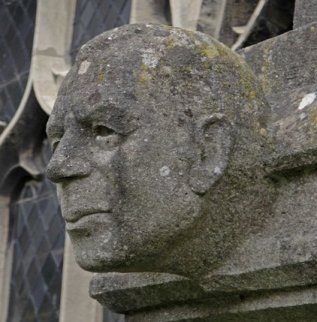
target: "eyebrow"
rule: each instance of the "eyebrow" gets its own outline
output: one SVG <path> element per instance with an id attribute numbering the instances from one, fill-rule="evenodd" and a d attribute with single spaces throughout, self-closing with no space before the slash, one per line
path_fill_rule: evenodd
<path id="1" fill-rule="evenodd" d="M 136 127 L 134 123 L 135 119 L 131 114 L 129 110 L 125 110 L 120 108 L 120 104 L 112 101 L 103 101 L 102 103 L 93 105 L 88 109 L 82 110 L 77 105 L 72 107 L 71 108 L 76 118 L 79 123 L 84 123 L 88 122 L 95 123 L 103 123 L 113 129 L 117 132 L 123 134 L 127 134 L 134 130 Z M 95 116 L 98 115 L 98 117 Z"/>
<path id="2" fill-rule="evenodd" d="M 120 110 L 120 104 L 111 100 L 103 100 L 97 103 L 90 103 L 86 101 L 72 102 L 68 102 L 68 105 L 70 109 L 74 114 L 75 115 L 77 120 L 81 121 L 90 120 L 90 118 L 93 114 L 102 112 L 106 113 L 110 110 L 115 111 Z M 85 109 L 82 109 L 82 104 L 85 104 L 90 107 Z"/>

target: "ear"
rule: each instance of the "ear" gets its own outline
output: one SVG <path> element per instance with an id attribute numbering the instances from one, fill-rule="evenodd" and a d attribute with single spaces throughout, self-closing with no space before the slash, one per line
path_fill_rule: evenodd
<path id="1" fill-rule="evenodd" d="M 199 152 L 190 172 L 190 181 L 189 183 L 192 190 L 196 193 L 202 195 L 206 193 L 216 182 L 223 174 L 227 166 L 233 141 L 233 127 L 223 114 L 215 113 L 214 114 L 201 118 L 196 124 L 195 134 Z"/>

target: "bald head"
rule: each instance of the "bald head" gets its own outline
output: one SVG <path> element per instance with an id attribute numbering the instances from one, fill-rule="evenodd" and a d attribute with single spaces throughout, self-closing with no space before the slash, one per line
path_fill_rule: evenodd
<path id="1" fill-rule="evenodd" d="M 92 270 L 126 270 L 175 272 L 188 275 L 198 271 L 195 265 L 206 257 L 204 270 L 219 262 L 219 253 L 228 248 L 223 239 L 223 231 L 232 232 L 229 243 L 241 233 L 241 216 L 245 216 L 245 208 L 250 187 L 256 186 L 265 195 L 261 159 L 266 147 L 265 100 L 253 74 L 243 60 L 220 43 L 206 35 L 160 25 L 128 25 L 99 35 L 81 48 L 75 63 L 62 85 L 47 129 L 55 151 L 48 168 L 48 175 L 59 184 L 62 209 L 70 235 L 73 241 L 78 262 L 85 268 Z M 181 264 L 190 248 L 181 242 L 187 230 L 198 243 L 200 237 L 205 245 L 196 254 L 192 265 Z M 259 208 L 258 195 L 250 206 L 250 214 Z M 210 243 L 206 248 L 206 237 Z M 214 227 L 211 232 L 207 225 Z M 231 213 L 233 206 L 237 212 Z"/>

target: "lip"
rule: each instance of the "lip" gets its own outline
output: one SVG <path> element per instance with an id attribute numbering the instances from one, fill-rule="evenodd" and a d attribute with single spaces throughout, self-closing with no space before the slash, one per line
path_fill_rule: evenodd
<path id="1" fill-rule="evenodd" d="M 81 216 L 81 217 L 74 221 L 67 221 L 66 219 L 66 230 L 68 231 L 79 230 L 87 228 L 90 225 L 95 225 L 101 223 L 111 223 L 112 212 L 97 212 L 95 213 L 89 213 Z"/>
<path id="2" fill-rule="evenodd" d="M 112 210 L 110 209 L 102 209 L 96 208 L 94 209 L 88 209 L 74 210 L 69 212 L 63 213 L 64 221 L 65 219 L 66 223 L 74 223 L 81 219 L 81 218 L 95 214 L 100 214 L 102 213 L 107 214 L 112 213 Z"/>

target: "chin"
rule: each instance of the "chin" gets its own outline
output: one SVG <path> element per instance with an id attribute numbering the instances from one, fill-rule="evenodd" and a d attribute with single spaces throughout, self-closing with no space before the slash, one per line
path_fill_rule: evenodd
<path id="1" fill-rule="evenodd" d="M 142 245 L 125 242 L 123 245 L 117 235 L 111 235 L 110 239 L 103 231 L 94 231 L 94 235 L 90 229 L 88 235 L 86 228 L 85 231 L 74 230 L 68 232 L 71 239 L 75 255 L 75 259 L 79 266 L 85 270 L 93 272 L 123 272 L 143 272 L 145 266 L 150 270 L 157 271 L 159 265 L 158 261 L 160 252 L 160 248 L 154 249 L 148 247 L 149 243 L 146 245 Z"/>
<path id="2" fill-rule="evenodd" d="M 98 273 L 103 273 L 116 272 L 121 273 L 140 272 L 144 272 L 144 258 L 146 262 L 146 265 L 149 269 L 149 271 L 156 271 L 154 262 L 152 263 L 153 259 L 145 256 L 140 260 L 139 256 L 135 256 L 125 251 L 119 252 L 121 251 L 108 252 L 101 250 L 97 248 L 89 248 L 77 247 L 74 244 L 75 258 L 78 265 L 83 269 L 87 271 Z"/>
<path id="3" fill-rule="evenodd" d="M 98 256 L 95 254 L 79 253 L 75 252 L 75 259 L 79 266 L 85 270 L 93 272 L 108 272 L 115 271 L 120 267 L 120 263 L 116 260 L 113 258 L 105 258 Z"/>
<path id="4" fill-rule="evenodd" d="M 79 266 L 85 270 L 93 272 L 122 272 L 126 271 L 127 267 L 127 262 L 125 254 L 119 254 L 114 252 L 102 250 L 97 247 L 86 249 L 88 248 L 78 247 L 74 244 L 75 259 Z"/>
<path id="5" fill-rule="evenodd" d="M 120 250 L 118 246 L 120 238 L 118 236 L 109 226 L 109 224 L 105 225 L 102 223 L 95 224 L 97 223 L 91 221 L 83 223 L 85 225 L 79 225 L 76 223 L 72 229 L 66 229 L 70 237 L 75 255 L 76 262 L 85 270 L 96 272 L 109 272 L 123 265 L 125 261 L 126 255 L 124 249 Z"/>

